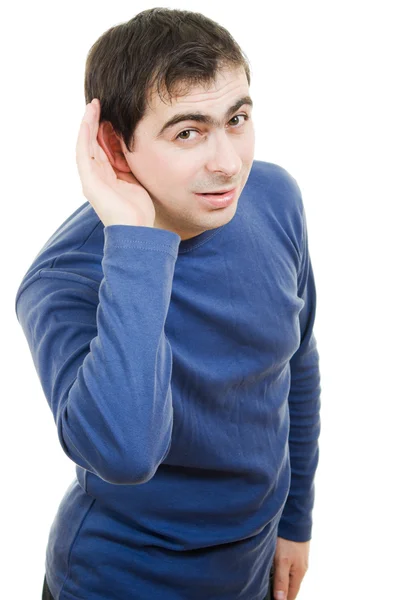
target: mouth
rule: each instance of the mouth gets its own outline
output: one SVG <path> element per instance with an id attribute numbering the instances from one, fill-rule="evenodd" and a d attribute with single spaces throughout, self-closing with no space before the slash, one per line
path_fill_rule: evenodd
<path id="1" fill-rule="evenodd" d="M 198 193 L 201 195 L 218 195 L 218 196 L 226 194 L 234 191 L 236 189 L 234 188 L 229 188 L 231 189 L 226 189 L 217 191 Z"/>
<path id="2" fill-rule="evenodd" d="M 236 188 L 225 191 L 216 192 L 200 193 L 196 193 L 195 195 L 200 198 L 204 200 L 210 205 L 217 208 L 224 208 L 232 203 L 236 193 Z"/>

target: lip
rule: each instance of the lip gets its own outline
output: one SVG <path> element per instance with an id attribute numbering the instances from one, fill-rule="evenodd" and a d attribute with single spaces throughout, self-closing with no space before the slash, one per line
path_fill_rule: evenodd
<path id="1" fill-rule="evenodd" d="M 218 194 L 227 193 L 233 191 L 234 188 L 228 188 L 224 190 L 213 190 L 212 192 L 204 193 L 202 194 Z"/>
<path id="2" fill-rule="evenodd" d="M 207 194 L 195 193 L 195 195 L 205 201 L 207 204 L 217 208 L 224 208 L 231 204 L 235 196 L 237 188 L 234 188 L 222 194 Z"/>

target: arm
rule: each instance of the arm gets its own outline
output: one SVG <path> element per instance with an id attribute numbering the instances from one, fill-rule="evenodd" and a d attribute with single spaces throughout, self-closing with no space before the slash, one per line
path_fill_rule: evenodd
<path id="1" fill-rule="evenodd" d="M 278 529 L 278 536 L 297 542 L 310 541 L 312 525 L 312 512 L 314 501 L 314 478 L 319 456 L 318 441 L 320 430 L 320 385 L 319 356 L 313 329 L 316 312 L 316 290 L 308 246 L 306 218 L 303 207 L 303 219 L 302 256 L 298 278 L 298 296 L 304 300 L 304 305 L 299 315 L 301 335 L 301 344 L 290 360 L 291 378 L 291 385 L 288 399 L 290 418 L 289 449 L 291 468 L 291 484 L 288 497 L 282 514 Z"/>
<path id="2" fill-rule="evenodd" d="M 170 449 L 173 415 L 170 381 L 173 353 L 163 330 L 169 306 L 173 275 L 180 237 L 171 232 L 154 228 L 123 225 L 113 225 L 104 228 L 103 278 L 99 286 L 90 278 L 58 268 L 42 269 L 38 277 L 23 290 L 16 303 L 17 316 L 24 331 L 43 390 L 53 414 L 62 448 L 72 461 L 112 484 L 137 484 L 149 480 Z"/>

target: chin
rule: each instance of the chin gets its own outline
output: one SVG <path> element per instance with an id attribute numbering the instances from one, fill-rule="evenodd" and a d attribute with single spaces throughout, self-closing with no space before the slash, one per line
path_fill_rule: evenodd
<path id="1" fill-rule="evenodd" d="M 237 205 L 233 204 L 234 205 L 229 206 L 224 209 L 220 209 L 213 211 L 208 214 L 209 218 L 204 220 L 204 229 L 215 229 L 224 225 L 228 223 L 232 220 L 236 213 Z"/>

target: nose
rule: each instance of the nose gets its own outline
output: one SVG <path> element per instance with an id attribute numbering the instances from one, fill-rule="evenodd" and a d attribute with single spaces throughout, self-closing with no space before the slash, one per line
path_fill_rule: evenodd
<path id="1" fill-rule="evenodd" d="M 242 162 L 232 142 L 227 133 L 217 131 L 214 137 L 212 148 L 210 152 L 210 156 L 207 162 L 207 169 L 211 172 L 223 172 L 227 177 L 231 178 L 240 172 L 242 166 Z"/>

